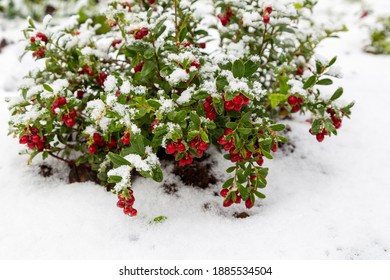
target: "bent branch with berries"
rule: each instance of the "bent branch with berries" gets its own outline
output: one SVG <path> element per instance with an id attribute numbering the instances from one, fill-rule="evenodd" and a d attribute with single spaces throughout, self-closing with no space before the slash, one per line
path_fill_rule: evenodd
<path id="1" fill-rule="evenodd" d="M 135 170 L 143 176 L 160 182 L 164 179 L 157 153 L 163 149 L 180 166 L 190 165 L 195 158 L 201 159 L 211 145 L 215 145 L 233 165 L 227 169 L 229 177 L 222 186 L 223 207 L 243 202 L 247 208 L 253 207 L 256 199 L 266 198 L 261 191 L 267 184 L 268 168 L 264 167 L 265 159 L 272 159 L 279 142 L 287 142 L 286 138 L 278 134 L 285 126 L 279 122 L 280 112 L 297 113 L 312 112 L 310 133 L 321 143 L 326 136 L 336 135 L 344 117 L 349 117 L 352 104 L 344 106 L 336 103 L 343 90 L 339 88 L 331 95 L 325 98 L 321 92 L 322 86 L 330 85 L 339 74 L 333 65 L 336 61 L 314 56 L 315 47 L 325 38 L 334 37 L 339 30 L 323 30 L 304 15 L 313 8 L 313 3 L 282 5 L 276 1 L 272 7 L 261 2 L 241 1 L 233 5 L 230 1 L 214 1 L 215 22 L 210 24 L 195 16 L 193 1 L 176 1 L 112 1 L 105 12 L 108 31 L 101 33 L 90 19 L 81 24 L 76 16 L 59 26 L 37 26 L 31 21 L 25 32 L 27 44 L 26 50 L 37 60 L 45 59 L 45 68 L 32 71 L 25 77 L 20 89 L 20 96 L 8 101 L 11 113 L 10 133 L 19 137 L 21 144 L 26 145 L 30 160 L 40 153 L 44 159 L 51 156 L 74 165 L 87 164 L 98 173 L 98 177 L 103 185 L 114 184 L 113 192 L 119 196 L 117 205 L 126 215 L 135 216 L 138 211 L 133 207 L 136 202 L 131 183 L 131 171 Z M 211 55 L 203 51 L 209 39 L 208 35 L 211 28 L 217 28 L 221 44 Z M 306 24 L 311 25 L 310 29 L 299 27 Z"/>

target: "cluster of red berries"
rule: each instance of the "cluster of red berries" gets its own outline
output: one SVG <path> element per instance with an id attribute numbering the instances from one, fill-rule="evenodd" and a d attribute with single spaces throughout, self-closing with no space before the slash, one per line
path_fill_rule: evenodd
<path id="1" fill-rule="evenodd" d="M 246 159 L 248 159 L 252 157 L 256 160 L 257 164 L 261 166 L 263 165 L 264 161 L 262 154 L 258 153 L 253 153 L 249 150 L 245 150 L 245 157 L 242 155 L 240 151 L 239 152 L 235 152 L 236 149 L 234 141 L 234 139 L 232 136 L 229 141 L 228 139 L 227 141 L 226 136 L 230 135 L 233 131 L 232 129 L 228 128 L 227 128 L 222 136 L 218 139 L 218 143 L 223 146 L 224 150 L 229 152 L 231 156 L 231 161 L 234 162 L 242 162 Z M 272 151 L 276 151 L 277 150 L 277 146 L 275 143 L 273 147 L 272 146 Z"/>
<path id="2" fill-rule="evenodd" d="M 87 66 L 84 66 L 82 70 L 78 71 L 78 73 L 79 75 L 86 74 L 90 76 L 94 76 L 95 74 L 93 70 L 90 66 L 86 65 Z"/>
<path id="3" fill-rule="evenodd" d="M 132 69 L 134 69 L 134 73 L 136 73 L 142 71 L 143 65 L 144 67 L 144 62 L 143 61 L 137 65 Z"/>
<path id="4" fill-rule="evenodd" d="M 212 97 L 210 96 L 206 98 L 204 104 L 203 102 L 203 107 L 206 112 L 206 117 L 211 120 L 214 120 L 217 115 L 217 113 L 212 103 L 213 103 Z"/>
<path id="5" fill-rule="evenodd" d="M 182 141 L 182 139 L 180 139 L 176 142 L 170 142 L 166 147 L 166 153 L 168 154 L 172 154 L 176 157 L 180 151 L 186 154 L 179 160 L 179 166 L 183 166 L 188 165 L 192 163 L 194 158 L 194 155 L 187 151 L 187 149 L 185 145 Z M 191 148 L 197 149 L 196 152 L 199 157 L 203 156 L 204 151 L 208 149 L 208 144 L 197 137 L 197 138 L 193 139 L 189 144 Z"/>
<path id="6" fill-rule="evenodd" d="M 144 38 L 144 37 L 148 35 L 149 31 L 149 29 L 145 27 L 142 28 L 138 30 L 133 30 L 129 33 L 134 34 L 135 39 L 140 40 Z"/>
<path id="7" fill-rule="evenodd" d="M 35 50 L 32 54 L 33 57 L 37 57 L 41 58 L 45 57 L 45 54 L 46 48 L 42 46 L 43 47 L 39 47 L 36 51 Z"/>
<path id="8" fill-rule="evenodd" d="M 290 104 L 292 107 L 291 112 L 294 113 L 298 112 L 300 110 L 301 106 L 302 102 L 303 104 L 303 99 L 301 97 L 294 95 L 290 95 L 287 100 L 288 104 Z"/>
<path id="9" fill-rule="evenodd" d="M 326 112 L 329 114 L 330 114 L 332 122 L 336 129 L 339 129 L 342 125 L 342 119 L 337 118 L 336 113 L 332 108 L 328 108 Z"/>
<path id="10" fill-rule="evenodd" d="M 107 147 L 110 150 L 115 149 L 113 148 L 117 147 L 117 143 L 115 139 L 113 138 L 110 139 L 110 142 L 106 143 L 103 139 L 101 135 L 98 133 L 94 133 L 92 137 L 92 143 L 88 145 L 88 150 L 90 154 L 96 154 L 98 147 L 105 148 L 103 147 Z"/>
<path id="11" fill-rule="evenodd" d="M 187 41 L 185 41 L 181 44 L 185 47 L 190 47 L 191 45 L 191 43 Z M 207 48 L 206 47 L 206 43 L 202 42 L 203 43 L 199 43 L 197 46 L 203 49 Z"/>
<path id="12" fill-rule="evenodd" d="M 223 96 L 224 102 L 224 107 L 225 109 L 230 111 L 232 110 L 237 112 L 241 111 L 241 108 L 249 103 L 250 100 L 247 97 L 240 94 L 240 95 L 234 97 L 232 100 L 226 101 L 224 97 Z"/>
<path id="13" fill-rule="evenodd" d="M 47 36 L 41 32 L 38 32 L 36 35 L 36 37 L 31 37 L 30 40 L 31 43 L 35 43 L 36 42 L 36 38 L 37 38 L 41 41 L 46 43 L 48 40 Z"/>
<path id="14" fill-rule="evenodd" d="M 271 6 L 268 6 L 264 8 L 263 13 L 262 15 L 264 24 L 268 24 L 270 21 L 270 14 L 272 13 L 273 9 Z"/>
<path id="15" fill-rule="evenodd" d="M 121 196 L 121 194 L 118 195 L 118 201 L 116 205 L 120 208 L 123 209 L 123 213 L 126 215 L 132 216 L 132 217 L 137 215 L 137 210 L 134 208 L 133 207 L 134 201 L 135 203 L 135 198 L 132 190 L 129 190 L 130 198 L 125 198 Z"/>
<path id="16" fill-rule="evenodd" d="M 106 74 L 108 73 L 102 72 L 96 77 L 96 81 L 102 86 L 103 86 L 106 79 L 108 75 Z"/>
<path id="17" fill-rule="evenodd" d="M 130 132 L 125 132 L 122 137 L 121 139 L 124 145 L 130 145 Z"/>
<path id="18" fill-rule="evenodd" d="M 75 119 L 77 115 L 77 111 L 75 110 L 70 110 L 69 113 L 65 114 L 62 116 L 62 120 L 65 124 L 67 127 L 72 128 L 76 123 L 76 119 Z"/>
<path id="19" fill-rule="evenodd" d="M 40 152 L 44 149 L 46 140 L 44 136 L 41 138 L 38 134 L 40 129 L 32 127 L 28 127 L 30 128 L 25 128 L 24 130 L 26 133 L 22 135 L 18 142 L 21 144 L 27 144 L 28 149 L 33 149 L 37 148 Z"/>
<path id="20" fill-rule="evenodd" d="M 57 99 L 53 101 L 51 108 L 52 113 L 56 115 L 57 114 L 57 110 L 56 109 L 60 108 L 60 107 L 65 105 L 66 103 L 67 105 L 67 99 L 64 97 L 61 97 L 57 98 Z"/>
<path id="21" fill-rule="evenodd" d="M 336 129 L 338 129 L 341 127 L 342 123 L 342 119 L 337 118 L 335 111 L 331 108 L 329 108 L 325 111 L 330 114 L 332 122 Z M 325 136 L 329 135 L 326 129 L 324 129 L 316 134 L 313 133 L 311 129 L 308 131 L 313 135 L 315 135 L 318 142 L 323 142 L 325 138 Z"/>
<path id="22" fill-rule="evenodd" d="M 197 137 L 192 140 L 191 140 L 189 144 L 190 148 L 192 148 L 196 149 L 196 154 L 200 157 L 202 157 L 205 150 L 206 151 L 208 148 L 209 147 L 207 143 L 203 141 L 200 137 Z"/>
<path id="23" fill-rule="evenodd" d="M 228 199 L 223 202 L 223 206 L 225 207 L 229 207 L 230 206 L 234 203 L 239 204 L 242 202 L 242 199 L 238 190 L 236 191 L 235 192 L 235 200 L 234 202 L 232 196 Z M 245 201 L 245 207 L 249 209 L 253 207 L 254 205 L 250 197 Z M 226 198 L 231 190 L 227 189 L 223 189 L 220 191 L 220 195 L 225 198 Z"/>
<path id="24" fill-rule="evenodd" d="M 230 7 L 228 7 L 230 6 L 226 7 L 225 14 L 219 14 L 218 17 L 222 25 L 225 26 L 230 22 L 231 17 L 233 14 L 233 13 Z"/>

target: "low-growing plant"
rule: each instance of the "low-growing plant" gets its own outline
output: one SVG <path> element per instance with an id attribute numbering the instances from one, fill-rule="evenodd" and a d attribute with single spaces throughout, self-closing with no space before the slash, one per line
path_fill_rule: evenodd
<path id="1" fill-rule="evenodd" d="M 97 13 L 98 0 L 84 0 L 80 1 L 72 0 L 13 0 L 0 0 L 0 14 L 4 14 L 8 18 L 13 18 L 20 17 L 25 18 L 29 16 L 37 20 L 41 20 L 47 14 L 59 16 L 58 17 L 71 15 L 79 12 L 83 16 L 91 16 Z"/>
<path id="2" fill-rule="evenodd" d="M 44 67 L 32 71 L 25 77 L 18 97 L 8 101 L 11 114 L 10 133 L 18 137 L 20 143 L 28 148 L 25 152 L 32 158 L 39 154 L 44 158 L 51 156 L 73 165 L 87 164 L 97 171 L 103 185 L 114 183 L 113 193 L 118 195 L 118 205 L 126 215 L 134 216 L 138 213 L 133 207 L 135 199 L 131 184 L 131 171 L 135 169 L 141 175 L 159 182 L 164 179 L 157 153 L 163 151 L 181 166 L 190 165 L 195 158 L 202 158 L 211 144 L 226 152 L 225 158 L 233 164 L 226 170 L 230 177 L 222 186 L 223 207 L 244 201 L 246 208 L 252 208 L 256 199 L 265 197 L 261 190 L 265 187 L 268 168 L 264 167 L 265 159 L 272 159 L 280 143 L 288 140 L 279 134 L 285 127 L 280 121 L 281 116 L 300 113 L 310 113 L 311 133 L 319 142 L 337 133 L 344 117 L 349 117 L 352 104 L 340 105 L 336 101 L 343 93 L 342 87 L 335 89 L 333 93 L 324 95 L 321 90 L 340 75 L 335 67 L 336 57 L 329 60 L 314 55 L 317 46 L 323 39 L 335 37 L 340 30 L 328 30 L 314 24 L 310 13 L 315 4 L 307 0 L 296 3 L 273 1 L 271 5 L 261 1 L 212 1 L 196 10 L 196 0 L 150 0 L 146 1 L 112 1 L 105 12 L 107 23 L 112 29 L 98 33 L 99 25 L 93 25 L 90 19 L 81 24 L 76 16 L 52 27 L 46 18 L 44 26 L 37 26 L 31 21 L 25 32 L 27 43 L 26 51 L 37 60 L 44 60 Z M 206 7 L 210 7 L 211 17 L 204 17 Z M 217 40 L 221 43 L 215 47 L 208 47 Z"/>
<path id="3" fill-rule="evenodd" d="M 365 49 L 365 51 L 370 53 L 377 54 L 390 54 L 390 17 L 379 17 L 376 24 L 371 30 L 370 33 L 370 43 Z"/>

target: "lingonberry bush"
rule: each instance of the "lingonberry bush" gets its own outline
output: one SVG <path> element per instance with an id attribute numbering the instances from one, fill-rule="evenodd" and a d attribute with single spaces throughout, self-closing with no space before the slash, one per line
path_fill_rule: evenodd
<path id="1" fill-rule="evenodd" d="M 390 17 L 380 17 L 377 21 L 375 27 L 371 29 L 370 33 L 370 45 L 368 45 L 365 49 L 365 51 L 370 53 L 377 54 L 390 54 Z"/>
<path id="2" fill-rule="evenodd" d="M 48 18 L 39 28 L 31 21 L 25 32 L 27 43 L 26 51 L 38 61 L 44 61 L 44 66 L 28 73 L 20 89 L 20 96 L 9 101 L 9 107 L 11 112 L 10 133 L 18 137 L 21 144 L 26 146 L 31 159 L 39 154 L 44 158 L 51 156 L 73 165 L 88 165 L 98 172 L 101 184 L 116 184 L 112 191 L 119 196 L 117 205 L 127 215 L 134 216 L 138 213 L 133 207 L 135 199 L 131 184 L 131 171 L 135 169 L 141 175 L 159 182 L 164 179 L 157 153 L 163 151 L 181 166 L 190 165 L 195 158 L 202 158 L 211 144 L 227 152 L 224 157 L 233 164 L 227 171 L 230 177 L 222 186 L 223 205 L 227 206 L 244 201 L 247 208 L 253 207 L 256 199 L 265 197 L 261 190 L 267 183 L 268 168 L 262 166 L 266 159 L 272 159 L 280 143 L 288 140 L 279 134 L 285 127 L 279 119 L 287 114 L 310 113 L 311 133 L 319 142 L 337 133 L 344 117 L 349 117 L 352 104 L 344 105 L 336 101 L 342 94 L 342 88 L 338 88 L 332 93 L 321 94 L 322 86 L 331 85 L 340 74 L 333 65 L 337 58 L 328 59 L 313 55 L 317 46 L 324 38 L 335 37 L 338 30 L 328 30 L 315 25 L 311 18 L 312 1 L 302 1 L 298 4 L 275 1 L 271 5 L 261 1 L 212 1 L 215 17 L 206 21 L 195 7 L 195 0 L 143 1 L 111 1 L 105 13 L 107 24 L 112 28 L 104 33 L 96 33 L 99 27 L 88 20 L 81 24 L 76 16 L 58 25 L 50 26 Z M 220 40 L 219 46 L 208 52 L 204 51 L 209 40 Z M 210 38 L 213 29 L 218 30 L 219 38 Z"/>
<path id="3" fill-rule="evenodd" d="M 73 14 L 78 13 L 82 16 L 93 16 L 97 11 L 99 0 L 84 0 L 80 1 L 72 0 L 7 0 L 0 0 L 0 14 L 4 14 L 8 18 L 22 17 L 23 18 L 30 16 L 35 19 L 40 20 L 47 14 L 59 16 L 65 16 Z"/>

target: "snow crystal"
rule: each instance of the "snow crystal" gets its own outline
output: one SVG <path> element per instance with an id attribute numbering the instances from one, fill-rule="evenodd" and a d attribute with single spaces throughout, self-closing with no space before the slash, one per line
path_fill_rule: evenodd
<path id="1" fill-rule="evenodd" d="M 112 91 L 116 88 L 117 80 L 114 76 L 110 75 L 109 75 L 104 83 L 105 90 L 108 91 Z"/>
<path id="2" fill-rule="evenodd" d="M 306 94 L 306 90 L 303 89 L 303 83 L 299 80 L 295 80 L 293 79 L 288 81 L 288 85 L 292 86 L 291 87 L 290 91 L 293 93 L 296 93 L 304 95 Z"/>
<path id="3" fill-rule="evenodd" d="M 184 91 L 182 92 L 180 96 L 176 101 L 179 105 L 184 104 L 190 101 L 193 93 L 194 93 L 195 87 L 196 86 L 191 86 L 193 87 L 188 88 Z"/>
<path id="4" fill-rule="evenodd" d="M 124 94 L 126 94 L 130 93 L 131 87 L 130 82 L 128 81 L 124 81 L 120 88 L 120 92 Z"/>
<path id="5" fill-rule="evenodd" d="M 132 164 L 137 170 L 138 171 L 150 171 L 151 169 L 151 168 L 147 163 L 146 161 L 141 158 L 142 157 L 136 154 L 130 154 L 124 157 L 124 158 Z"/>
<path id="6" fill-rule="evenodd" d="M 181 68 L 178 68 L 174 71 L 166 78 L 168 82 L 172 85 L 175 85 L 181 82 L 184 82 L 188 80 L 189 76 L 189 75 L 185 70 Z"/>

